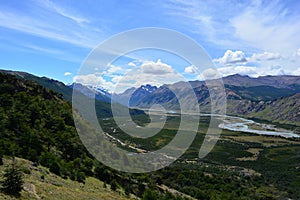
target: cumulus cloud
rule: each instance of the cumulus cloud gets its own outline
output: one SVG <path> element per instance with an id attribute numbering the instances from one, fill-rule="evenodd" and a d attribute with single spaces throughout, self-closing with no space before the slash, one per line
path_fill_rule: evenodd
<path id="1" fill-rule="evenodd" d="M 253 53 L 251 56 L 247 57 L 245 55 L 242 51 L 235 51 L 227 50 L 224 54 L 224 56 L 220 58 L 216 59 L 214 59 L 214 62 L 218 63 L 219 69 L 222 74 L 229 75 L 238 73 L 242 75 L 258 76 L 258 73 L 265 73 L 265 70 L 257 70 L 260 69 L 270 69 L 270 65 L 271 66 L 279 65 L 281 66 L 289 62 L 287 58 L 288 57 L 284 57 L 279 53 L 269 52 L 257 53 Z M 255 66 L 246 66 L 250 64 L 248 63 L 250 63 Z"/>
<path id="2" fill-rule="evenodd" d="M 136 64 L 134 62 L 130 62 L 129 61 L 128 66 L 135 67 L 136 67 Z"/>
<path id="3" fill-rule="evenodd" d="M 140 67 L 143 73 L 157 75 L 164 75 L 169 74 L 174 72 L 173 68 L 169 65 L 165 63 L 161 62 L 160 58 L 159 60 L 158 58 L 157 62 L 149 61 L 144 62 Z"/>
<path id="4" fill-rule="evenodd" d="M 95 68 L 95 72 L 96 70 L 95 74 L 108 77 L 113 77 L 118 75 L 124 73 L 124 69 L 121 68 L 123 67 L 116 66 L 112 64 L 106 66 L 109 66 L 103 71 L 102 72 L 99 68 Z"/>
<path id="5" fill-rule="evenodd" d="M 141 69 L 139 69 L 131 71 L 123 76 L 117 77 L 113 80 L 117 82 L 114 92 L 118 93 L 123 91 L 131 87 L 139 87 L 142 85 L 149 84 L 155 86 L 160 86 L 164 84 L 169 84 L 185 80 L 180 74 L 174 73 L 168 73 L 162 76 L 159 76 L 155 74 L 148 73 L 144 73 Z"/>
<path id="6" fill-rule="evenodd" d="M 100 86 L 112 92 L 118 93 L 123 91 L 131 87 L 138 87 L 142 85 L 149 84 L 157 86 L 160 86 L 164 84 L 168 84 L 184 80 L 182 76 L 176 73 L 173 68 L 169 64 L 163 63 L 160 59 L 156 61 L 145 61 L 140 63 L 140 66 L 135 61 L 136 67 L 132 69 L 122 68 L 124 67 L 116 66 L 111 64 L 105 71 L 101 73 L 97 72 L 95 74 L 79 75 L 74 77 L 74 81 L 85 85 Z"/>
<path id="7" fill-rule="evenodd" d="M 300 67 L 297 72 L 297 70 L 293 71 L 284 69 L 282 66 L 278 65 L 271 65 L 263 67 L 249 66 L 233 66 L 218 68 L 218 70 L 223 77 L 235 74 L 246 75 L 248 75 L 252 77 L 264 76 L 269 75 L 284 75 L 289 74 L 298 75 L 299 72 L 300 74 Z"/>
<path id="8" fill-rule="evenodd" d="M 258 76 L 258 71 L 257 67 L 251 66 L 229 66 L 231 67 L 227 67 L 219 68 L 218 70 L 222 76 L 226 76 L 235 74 L 246 75 L 254 76 Z"/>
<path id="9" fill-rule="evenodd" d="M 118 71 L 121 71 L 123 69 L 121 67 L 113 65 L 110 65 L 110 66 L 107 71 L 108 74 L 112 74 Z"/>
<path id="10" fill-rule="evenodd" d="M 112 78 L 112 82 L 117 83 L 121 80 L 123 76 L 115 76 Z"/>
<path id="11" fill-rule="evenodd" d="M 228 50 L 224 53 L 223 57 L 216 59 L 214 59 L 214 62 L 217 62 L 222 64 L 229 65 L 240 63 L 246 63 L 247 61 L 247 60 L 244 53 L 241 51 L 234 51 Z"/>
<path id="12" fill-rule="evenodd" d="M 177 73 L 173 70 L 172 66 L 162 62 L 161 60 L 157 60 L 156 62 L 154 61 L 144 61 L 138 68 L 128 71 L 122 76 L 117 76 L 112 79 L 112 81 L 116 83 L 116 86 L 114 92 L 118 93 L 123 91 L 131 87 L 138 87 L 142 85 L 149 84 L 157 86 L 160 86 L 164 84 L 168 84 L 184 80 L 184 77 Z"/>
<path id="13" fill-rule="evenodd" d="M 217 69 L 210 68 L 205 70 L 197 77 L 201 80 L 205 80 L 216 79 L 223 77 L 222 76 L 218 71 Z"/>
<path id="14" fill-rule="evenodd" d="M 191 66 L 186 67 L 184 71 L 184 73 L 190 74 L 194 74 L 197 73 L 198 70 L 197 69 L 194 65 L 189 65 Z"/>
<path id="15" fill-rule="evenodd" d="M 73 74 L 70 72 L 65 72 L 64 74 L 65 76 L 69 76 Z"/>
<path id="16" fill-rule="evenodd" d="M 85 75 L 78 75 L 73 78 L 73 82 L 78 83 L 85 85 L 94 86 L 100 86 L 109 90 L 112 90 L 114 88 L 114 84 L 111 82 L 107 81 L 102 77 L 101 76 L 97 76 L 94 74 L 89 74 Z"/>
<path id="17" fill-rule="evenodd" d="M 273 60 L 279 59 L 281 58 L 281 54 L 277 53 L 267 52 L 263 52 L 265 53 L 259 53 L 261 54 L 254 53 L 249 60 L 254 61 L 258 61 Z"/>

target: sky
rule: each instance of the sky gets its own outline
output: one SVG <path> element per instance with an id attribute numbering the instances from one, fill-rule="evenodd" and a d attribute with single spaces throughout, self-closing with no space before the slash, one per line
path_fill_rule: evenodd
<path id="1" fill-rule="evenodd" d="M 99 72 L 100 67 L 94 66 L 95 73 L 79 75 L 80 67 L 93 49 L 106 40 L 116 34 L 136 28 L 153 27 L 165 28 L 177 31 L 189 37 L 201 45 L 211 58 L 221 76 L 226 76 L 237 73 L 254 77 L 269 75 L 300 75 L 300 1 L 296 0 L 276 1 L 269 1 L 251 0 L 247 1 L 235 0 L 204 1 L 194 0 L 187 1 L 181 0 L 147 0 L 143 1 L 121 0 L 76 1 L 66 0 L 62 1 L 46 0 L 28 0 L 24 1 L 14 0 L 6 1 L 0 0 L 0 68 L 28 72 L 40 76 L 45 76 L 62 81 L 67 84 L 71 83 L 75 80 L 87 84 L 98 85 L 109 90 L 114 90 L 120 81 L 130 77 L 136 80 L 123 85 L 117 90 L 121 91 L 131 86 L 137 86 L 148 83 L 159 86 L 164 83 L 170 83 L 182 78 L 186 80 L 205 79 L 207 72 L 199 71 L 190 63 L 179 56 L 163 51 L 146 49 L 130 53 L 106 65 L 104 69 Z M 135 73 L 131 72 L 133 68 Z"/>

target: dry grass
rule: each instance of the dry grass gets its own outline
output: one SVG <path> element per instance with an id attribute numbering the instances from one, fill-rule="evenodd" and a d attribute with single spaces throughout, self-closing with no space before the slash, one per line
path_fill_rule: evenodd
<path id="1" fill-rule="evenodd" d="M 244 142 L 254 142 L 262 144 L 265 147 L 280 146 L 292 144 L 300 144 L 300 142 L 282 138 L 266 136 L 258 135 L 254 135 L 252 136 L 224 136 L 224 139 L 229 139 L 234 141 L 243 143 Z"/>
<path id="2" fill-rule="evenodd" d="M 33 200 L 37 199 L 54 200 L 62 200 L 60 199 L 69 200 L 99 200 L 97 199 L 106 200 L 120 200 L 133 199 L 134 197 L 129 198 L 124 196 L 123 191 L 113 191 L 108 188 L 104 188 L 104 184 L 97 179 L 90 177 L 86 179 L 86 183 L 84 184 L 69 180 L 63 179 L 60 177 L 51 173 L 50 174 L 48 169 L 40 166 L 36 167 L 32 166 L 30 161 L 18 158 L 17 163 L 23 167 L 30 170 L 30 174 L 25 174 L 25 179 L 24 190 L 22 191 L 20 199 L 28 199 Z M 0 199 L 14 200 L 16 198 L 0 193 Z M 9 164 L 10 160 L 8 159 L 4 159 L 4 166 L 0 166 L 0 172 L 2 173 L 5 165 Z"/>

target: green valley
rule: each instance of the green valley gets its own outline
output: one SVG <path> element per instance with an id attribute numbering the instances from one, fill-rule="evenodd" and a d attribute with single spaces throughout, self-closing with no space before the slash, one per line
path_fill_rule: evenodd
<path id="1" fill-rule="evenodd" d="M 56 91 L 50 90 L 35 82 L 4 73 L 0 73 L 1 78 L 0 91 L 0 113 L 1 117 L 0 130 L 1 157 L 4 163 L 1 167 L 1 171 L 9 166 L 12 157 L 17 157 L 17 162 L 22 170 L 25 180 L 24 188 L 21 194 L 21 199 L 55 199 L 61 197 L 69 199 L 101 199 L 213 199 L 299 199 L 300 195 L 298 188 L 300 181 L 300 140 L 296 138 L 287 138 L 275 136 L 268 136 L 236 131 L 223 130 L 220 138 L 211 152 L 203 159 L 198 159 L 198 153 L 205 136 L 211 116 L 201 116 L 197 134 L 192 144 L 188 149 L 179 159 L 169 166 L 155 172 L 136 174 L 120 172 L 105 166 L 95 159 L 85 148 L 79 138 L 74 126 L 72 111 L 70 103 L 63 99 Z M 138 150 L 149 151 L 157 150 L 169 143 L 176 134 L 180 123 L 180 115 L 168 113 L 165 125 L 159 133 L 152 137 L 144 139 L 131 137 L 120 129 L 111 116 L 108 103 L 99 102 L 98 106 L 106 110 L 102 116 L 99 110 L 98 119 L 104 130 L 111 138 L 111 142 L 123 149 L 134 152 Z M 143 110 L 132 110 L 131 115 L 134 121 L 140 126 L 144 126 L 151 122 Z M 284 127 L 296 131 L 300 129 L 296 126 L 283 125 Z M 13 199 L 17 197 L 0 194 L 1 198 Z M 187 124 L 185 131 L 190 132 Z M 121 145 L 118 140 L 122 141 L 126 145 Z M 155 123 L 151 125 L 155 128 Z"/>

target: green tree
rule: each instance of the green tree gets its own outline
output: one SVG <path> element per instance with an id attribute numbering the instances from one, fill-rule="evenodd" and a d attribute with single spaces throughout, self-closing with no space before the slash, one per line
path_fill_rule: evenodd
<path id="1" fill-rule="evenodd" d="M 115 180 L 112 180 L 110 184 L 111 185 L 111 189 L 114 191 L 118 190 L 117 189 L 117 184 Z"/>
<path id="2" fill-rule="evenodd" d="M 142 200 L 154 200 L 158 199 L 159 195 L 157 191 L 149 189 L 145 190 L 145 191 L 142 197 Z"/>
<path id="3" fill-rule="evenodd" d="M 23 187 L 23 183 L 24 183 L 22 171 L 16 166 L 16 163 L 14 159 L 13 162 L 13 163 L 5 169 L 3 176 L 3 180 L 1 181 L 2 189 L 4 192 L 10 195 L 16 196 L 20 196 L 20 192 L 22 191 Z"/>

